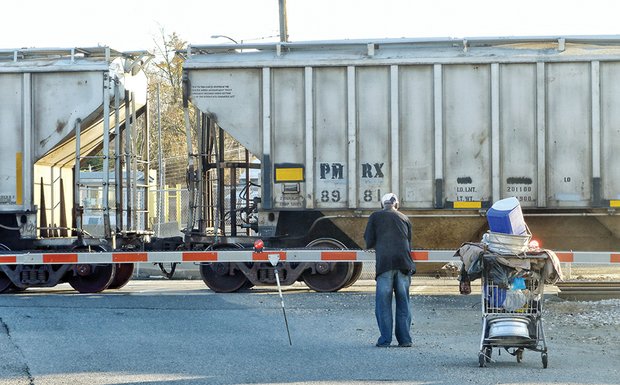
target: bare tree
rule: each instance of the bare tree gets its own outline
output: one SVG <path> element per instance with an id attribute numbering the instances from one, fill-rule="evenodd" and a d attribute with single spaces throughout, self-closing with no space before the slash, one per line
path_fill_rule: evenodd
<path id="1" fill-rule="evenodd" d="M 151 107 L 151 116 L 156 117 L 158 107 L 161 118 L 161 148 L 157 148 L 158 123 L 157 119 L 151 119 L 151 153 L 155 154 L 161 151 L 163 157 L 166 161 L 166 181 L 177 184 L 185 179 L 183 171 L 187 164 L 187 157 L 185 124 L 182 106 L 182 94 L 183 59 L 176 55 L 177 51 L 186 49 L 187 43 L 175 33 L 167 35 L 162 27 L 159 35 L 154 41 L 155 46 L 154 51 L 155 57 L 146 72 L 149 79 L 149 99 Z"/>

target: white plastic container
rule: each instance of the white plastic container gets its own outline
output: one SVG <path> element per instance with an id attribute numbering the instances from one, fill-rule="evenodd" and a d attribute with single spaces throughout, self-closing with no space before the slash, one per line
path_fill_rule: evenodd
<path id="1" fill-rule="evenodd" d="M 486 244 L 489 250 L 496 253 L 506 255 L 517 255 L 526 252 L 528 249 L 531 238 L 531 234 L 520 235 L 516 235 L 493 232 L 488 232 L 483 235 L 482 243 Z"/>

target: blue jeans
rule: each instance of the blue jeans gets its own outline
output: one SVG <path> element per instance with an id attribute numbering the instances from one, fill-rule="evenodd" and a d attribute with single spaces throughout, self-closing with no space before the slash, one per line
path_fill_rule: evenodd
<path id="1" fill-rule="evenodd" d="M 395 336 L 399 344 L 410 344 L 412 340 L 410 333 L 410 328 L 412 317 L 409 302 L 409 290 L 411 282 L 411 276 L 404 274 L 398 270 L 393 270 L 380 274 L 376 279 L 376 296 L 375 313 L 379 329 L 381 335 L 377 343 L 379 345 L 389 345 L 392 340 L 392 335 L 393 325 L 395 324 Z M 394 322 L 392 310 L 392 304 L 393 292 L 395 297 L 396 309 L 395 323 Z"/>

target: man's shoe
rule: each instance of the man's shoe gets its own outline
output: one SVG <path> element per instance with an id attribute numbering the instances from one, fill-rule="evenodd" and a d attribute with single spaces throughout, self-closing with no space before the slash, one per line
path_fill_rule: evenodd
<path id="1" fill-rule="evenodd" d="M 404 343 L 397 345 L 400 347 L 406 348 L 404 347 L 412 347 L 412 343 Z"/>
<path id="2" fill-rule="evenodd" d="M 381 343 L 376 343 L 376 347 L 386 348 L 391 346 L 391 344 L 390 343 L 386 343 L 380 344 Z"/>

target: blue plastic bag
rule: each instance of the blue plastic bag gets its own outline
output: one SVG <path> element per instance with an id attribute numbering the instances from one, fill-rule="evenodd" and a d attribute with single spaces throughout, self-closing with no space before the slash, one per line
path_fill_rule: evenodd
<path id="1" fill-rule="evenodd" d="M 525 281 L 524 278 L 520 277 L 515 277 L 513 280 L 512 285 L 512 289 L 515 290 L 521 290 L 526 289 Z"/>
<path id="2" fill-rule="evenodd" d="M 488 306 L 495 308 L 500 308 L 504 303 L 506 296 L 506 289 L 500 287 L 494 286 L 489 287 L 485 283 L 484 290 L 485 296 L 487 300 Z"/>

